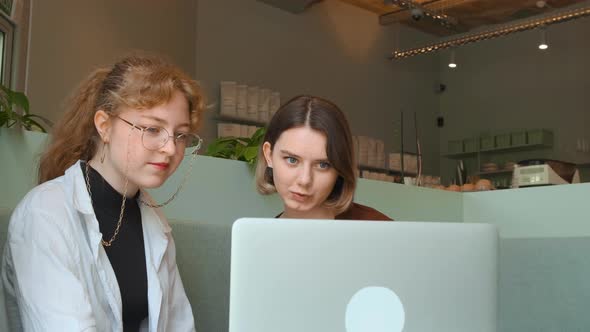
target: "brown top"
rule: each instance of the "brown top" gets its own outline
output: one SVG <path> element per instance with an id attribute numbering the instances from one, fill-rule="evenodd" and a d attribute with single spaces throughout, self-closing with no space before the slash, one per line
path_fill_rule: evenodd
<path id="1" fill-rule="evenodd" d="M 348 210 L 336 216 L 335 219 L 342 220 L 365 220 L 388 221 L 394 220 L 373 208 L 353 202 Z"/>
<path id="2" fill-rule="evenodd" d="M 370 207 L 353 202 L 350 206 L 348 210 L 340 214 L 335 217 L 336 220 L 361 220 L 384 221 L 392 221 L 394 220 L 380 212 Z M 275 218 L 279 218 L 283 213 L 278 214 Z"/>

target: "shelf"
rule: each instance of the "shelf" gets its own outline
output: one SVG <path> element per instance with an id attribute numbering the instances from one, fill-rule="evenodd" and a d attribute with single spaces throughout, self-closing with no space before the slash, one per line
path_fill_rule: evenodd
<path id="1" fill-rule="evenodd" d="M 243 118 L 235 116 L 233 116 L 222 114 L 218 114 L 215 118 L 216 120 L 246 125 L 252 125 L 262 127 L 266 127 L 268 124 L 262 121 Z"/>
<path id="2" fill-rule="evenodd" d="M 501 169 L 503 170 L 491 171 L 486 171 L 488 172 L 483 171 L 475 173 L 478 175 L 496 175 L 505 174 L 509 174 L 513 172 L 513 170 L 509 170 Z"/>
<path id="3" fill-rule="evenodd" d="M 489 153 L 504 152 L 521 151 L 526 150 L 539 149 L 552 148 L 552 145 L 540 144 L 526 144 L 522 145 L 519 145 L 506 147 L 502 148 L 498 148 L 483 150 L 480 151 L 480 153 Z"/>
<path id="4" fill-rule="evenodd" d="M 365 170 L 373 172 L 386 173 L 389 175 L 401 175 L 401 170 L 395 170 L 376 167 L 369 166 L 365 165 L 358 165 L 358 169 L 362 171 L 363 170 Z M 417 174 L 416 172 L 406 171 L 404 171 L 404 175 L 407 176 L 416 176 Z"/>
<path id="5" fill-rule="evenodd" d="M 459 159 L 467 157 L 473 157 L 477 156 L 478 152 L 461 152 L 463 153 L 447 154 L 443 154 L 443 158 L 444 157 L 451 159 Z"/>
<path id="6" fill-rule="evenodd" d="M 552 148 L 552 145 L 540 144 L 524 144 L 526 145 L 508 146 L 510 147 L 487 149 L 474 152 L 466 152 L 450 154 L 443 154 L 443 157 L 454 159 L 458 159 L 468 157 L 474 157 L 480 154 L 485 154 L 507 152 L 514 152 L 528 150 L 541 149 Z"/>

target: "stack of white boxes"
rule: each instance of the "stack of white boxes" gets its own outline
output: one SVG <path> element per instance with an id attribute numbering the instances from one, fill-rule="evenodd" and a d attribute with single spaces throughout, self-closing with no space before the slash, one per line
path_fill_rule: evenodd
<path id="1" fill-rule="evenodd" d="M 237 110 L 236 114 L 237 118 L 242 119 L 246 119 L 248 118 L 247 99 L 248 93 L 248 89 L 247 85 L 243 85 L 241 84 L 236 86 L 237 102 Z M 223 89 L 222 91 L 222 96 L 223 94 Z"/>
<path id="2" fill-rule="evenodd" d="M 236 82 L 221 82 L 221 98 L 220 113 L 228 116 L 237 117 L 237 99 Z"/>
<path id="3" fill-rule="evenodd" d="M 413 154 L 404 153 L 404 171 L 410 173 L 417 174 L 417 156 Z M 401 157 L 400 153 L 389 153 L 389 163 L 388 167 L 389 169 L 397 172 L 401 171 Z"/>
<path id="4" fill-rule="evenodd" d="M 364 166 L 368 167 L 381 169 L 385 169 L 385 159 L 384 142 L 385 141 L 366 136 L 353 136 L 353 142 L 355 151 L 357 158 L 357 162 L 361 167 Z"/>
<path id="5" fill-rule="evenodd" d="M 270 93 L 271 93 L 270 89 L 265 88 L 261 88 L 259 91 L 258 108 L 258 121 L 259 121 L 263 123 L 268 123 L 268 122 L 270 118 L 269 114 L 270 110 Z"/>
<path id="6" fill-rule="evenodd" d="M 218 138 L 225 137 L 250 137 L 261 127 L 247 125 L 243 125 L 234 123 L 218 123 L 217 128 L 218 126 Z"/>
<path id="7" fill-rule="evenodd" d="M 385 148 L 384 141 L 382 140 L 366 136 L 353 136 L 353 141 L 355 153 L 359 167 L 361 168 L 365 167 L 384 170 L 382 171 L 363 170 L 359 173 L 361 177 L 376 180 L 393 182 L 394 178 L 386 173 L 385 162 Z"/>
<path id="8" fill-rule="evenodd" d="M 223 123 L 218 123 L 218 137 L 251 137 L 254 132 L 262 125 L 267 123 L 280 106 L 280 93 L 266 88 L 260 88 L 257 86 L 250 86 L 232 81 L 222 81 L 220 84 L 220 115 L 227 120 Z M 258 126 L 233 123 L 238 121 L 258 123 Z"/>
<path id="9" fill-rule="evenodd" d="M 358 152 L 357 157 L 357 161 L 358 165 L 367 166 L 369 166 L 368 157 L 368 150 L 369 142 L 368 144 L 369 137 L 363 136 L 355 136 L 358 146 L 355 150 L 359 151 Z"/>
<path id="10" fill-rule="evenodd" d="M 247 91 L 247 119 L 250 120 L 254 121 L 258 121 L 259 118 L 258 113 L 259 91 L 259 87 L 255 86 L 248 86 Z"/>

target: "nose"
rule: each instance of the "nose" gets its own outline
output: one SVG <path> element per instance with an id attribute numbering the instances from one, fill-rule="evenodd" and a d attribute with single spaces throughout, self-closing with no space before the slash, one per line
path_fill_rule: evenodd
<path id="1" fill-rule="evenodd" d="M 170 156 L 176 154 L 178 148 L 175 141 L 174 137 L 170 136 L 164 145 L 160 150 Z"/>
<path id="2" fill-rule="evenodd" d="M 308 186 L 312 183 L 313 177 L 311 166 L 312 165 L 304 165 L 300 168 L 299 173 L 297 179 L 297 184 L 298 184 L 303 187 L 307 187 Z"/>

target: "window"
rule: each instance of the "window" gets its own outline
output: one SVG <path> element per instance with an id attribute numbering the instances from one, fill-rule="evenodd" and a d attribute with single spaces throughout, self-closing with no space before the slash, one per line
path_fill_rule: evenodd
<path id="1" fill-rule="evenodd" d="M 11 81 L 12 67 L 13 39 L 14 41 L 14 23 L 9 20 L 2 12 L 0 15 L 0 82 L 6 86 L 10 86 Z"/>

